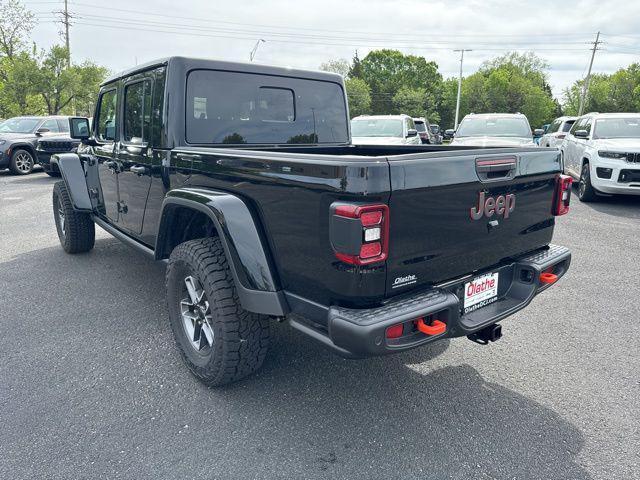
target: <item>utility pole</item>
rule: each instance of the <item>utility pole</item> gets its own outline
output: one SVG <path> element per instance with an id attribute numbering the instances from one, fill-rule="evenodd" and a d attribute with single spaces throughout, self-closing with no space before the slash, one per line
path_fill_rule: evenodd
<path id="1" fill-rule="evenodd" d="M 65 45 L 67 52 L 67 67 L 71 66 L 70 38 L 70 32 L 71 20 L 74 16 L 69 12 L 68 5 L 68 0 L 64 0 L 64 11 L 53 12 L 61 16 L 61 22 L 64 27 L 64 31 L 59 33 L 64 37 L 65 41 Z"/>
<path id="2" fill-rule="evenodd" d="M 600 32 L 598 30 L 595 42 L 593 42 L 593 46 L 592 53 L 588 69 L 587 75 L 583 83 L 583 87 L 581 97 L 579 109 L 578 116 L 582 115 L 587 103 L 588 97 L 590 80 L 592 68 L 596 51 L 598 50 L 598 45 L 603 42 L 599 41 Z"/>
<path id="3" fill-rule="evenodd" d="M 259 47 L 260 43 L 264 43 L 267 42 L 263 39 L 259 39 L 253 48 L 250 53 L 250 61 L 253 61 L 255 57 L 258 47 Z"/>
<path id="4" fill-rule="evenodd" d="M 460 69 L 459 74 L 457 95 L 456 108 L 455 119 L 454 130 L 457 130 L 458 126 L 461 95 L 462 75 L 463 71 L 463 67 L 464 53 L 472 51 L 471 49 L 457 49 L 453 52 L 461 52 L 460 61 Z"/>

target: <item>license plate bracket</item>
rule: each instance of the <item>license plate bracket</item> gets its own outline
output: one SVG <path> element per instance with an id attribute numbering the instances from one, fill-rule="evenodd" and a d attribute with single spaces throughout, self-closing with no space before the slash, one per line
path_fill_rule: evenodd
<path id="1" fill-rule="evenodd" d="M 495 302 L 498 298 L 498 292 L 499 272 L 492 272 L 481 275 L 464 284 L 463 301 L 463 313 L 466 314 Z"/>

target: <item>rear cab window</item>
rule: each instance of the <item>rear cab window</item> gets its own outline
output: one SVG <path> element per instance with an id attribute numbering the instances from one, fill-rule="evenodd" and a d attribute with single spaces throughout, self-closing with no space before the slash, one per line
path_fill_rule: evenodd
<path id="1" fill-rule="evenodd" d="M 192 144 L 290 144 L 345 143 L 349 142 L 346 109 L 342 87 L 334 82 L 267 75 L 210 70 L 194 70 L 189 73 L 187 80 L 186 111 L 186 142 Z"/>

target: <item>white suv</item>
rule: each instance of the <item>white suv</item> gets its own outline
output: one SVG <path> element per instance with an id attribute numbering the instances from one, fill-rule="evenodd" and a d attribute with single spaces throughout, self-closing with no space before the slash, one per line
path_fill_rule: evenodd
<path id="1" fill-rule="evenodd" d="M 574 124 L 562 144 L 561 149 L 563 155 L 565 172 L 579 180 L 578 196 L 581 201 L 596 201 L 598 193 L 613 194 L 631 194 L 640 195 L 640 113 L 610 113 L 606 114 L 590 113 L 579 118 Z"/>
<path id="2" fill-rule="evenodd" d="M 564 116 L 556 119 L 551 123 L 545 133 L 540 139 L 539 146 L 544 147 L 559 148 L 567 134 L 577 119 L 577 117 Z"/>
<path id="3" fill-rule="evenodd" d="M 530 125 L 526 116 L 520 113 L 513 114 L 501 113 L 479 114 L 472 113 L 465 116 L 456 130 L 447 130 L 446 135 L 454 135 L 450 145 L 465 146 L 498 147 L 535 147 Z M 540 136 L 544 133 L 542 129 L 536 129 L 535 134 Z"/>
<path id="4" fill-rule="evenodd" d="M 413 118 L 406 115 L 388 115 L 370 116 L 362 115 L 351 119 L 351 127 L 352 143 L 355 145 L 403 145 L 407 144 L 416 145 L 420 145 L 422 142 L 415 125 Z"/>

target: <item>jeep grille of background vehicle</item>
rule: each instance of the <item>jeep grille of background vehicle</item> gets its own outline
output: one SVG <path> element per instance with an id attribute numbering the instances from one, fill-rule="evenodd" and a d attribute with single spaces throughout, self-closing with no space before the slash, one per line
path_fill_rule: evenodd
<path id="1" fill-rule="evenodd" d="M 40 144 L 40 148 L 45 151 L 60 152 L 64 152 L 72 150 L 73 146 L 72 142 L 64 141 L 57 142 L 53 141 L 41 141 Z"/>
<path id="2" fill-rule="evenodd" d="M 627 162 L 634 163 L 640 163 L 640 153 L 628 153 L 626 154 Z"/>

